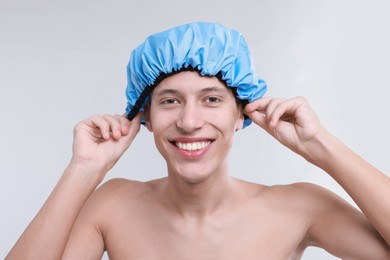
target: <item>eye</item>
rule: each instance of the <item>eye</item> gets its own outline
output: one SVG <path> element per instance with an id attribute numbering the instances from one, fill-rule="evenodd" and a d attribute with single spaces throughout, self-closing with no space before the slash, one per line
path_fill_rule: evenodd
<path id="1" fill-rule="evenodd" d="M 168 99 L 163 99 L 161 102 L 161 104 L 176 104 L 179 102 L 175 99 L 171 98 L 166 98 Z"/>
<path id="2" fill-rule="evenodd" d="M 221 99 L 217 97 L 211 96 L 212 97 L 207 97 L 206 100 L 206 102 L 211 103 L 217 103 L 221 102 Z"/>

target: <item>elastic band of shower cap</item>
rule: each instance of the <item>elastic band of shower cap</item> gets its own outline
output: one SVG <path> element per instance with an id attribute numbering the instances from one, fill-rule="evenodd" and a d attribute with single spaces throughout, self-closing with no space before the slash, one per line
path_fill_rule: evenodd
<path id="1" fill-rule="evenodd" d="M 245 104 L 260 98 L 264 95 L 267 89 L 267 85 L 264 80 L 258 78 L 255 71 L 251 54 L 247 45 L 241 34 L 235 30 L 229 29 L 215 23 L 195 22 L 176 27 L 151 35 L 140 45 L 132 51 L 127 68 L 127 85 L 126 92 L 127 102 L 126 113 L 129 120 L 133 119 L 139 111 L 143 111 L 145 105 L 153 89 L 165 78 L 181 71 L 190 70 L 198 71 L 203 76 L 215 76 L 224 81 L 227 86 L 233 88 L 237 98 Z M 251 120 L 245 115 L 243 128 L 251 124 Z"/>

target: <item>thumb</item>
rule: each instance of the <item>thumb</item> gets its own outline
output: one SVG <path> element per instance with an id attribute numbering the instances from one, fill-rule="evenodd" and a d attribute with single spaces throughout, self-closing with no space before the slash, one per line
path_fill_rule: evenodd
<path id="1" fill-rule="evenodd" d="M 250 112 L 246 112 L 246 114 L 254 123 L 258 125 L 265 130 L 267 130 L 267 125 L 268 125 L 266 117 L 264 114 L 256 110 Z"/>
<path id="2" fill-rule="evenodd" d="M 129 147 L 133 140 L 140 130 L 141 124 L 141 120 L 143 116 L 143 112 L 139 112 L 135 118 L 130 122 L 129 123 L 129 127 L 127 135 L 123 136 L 124 145 L 127 147 L 125 148 Z"/>

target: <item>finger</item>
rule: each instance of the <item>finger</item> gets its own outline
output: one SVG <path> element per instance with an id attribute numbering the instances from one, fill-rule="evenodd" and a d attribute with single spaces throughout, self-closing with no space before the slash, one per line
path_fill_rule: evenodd
<path id="1" fill-rule="evenodd" d="M 266 108 L 265 114 L 269 121 L 272 117 L 272 113 L 273 114 L 277 106 L 282 103 L 286 101 L 285 100 L 278 98 L 274 98 L 270 100 Z"/>
<path id="2" fill-rule="evenodd" d="M 275 127 L 278 121 L 280 120 L 289 121 L 294 120 L 297 109 L 303 104 L 303 101 L 299 98 L 293 98 L 277 104 L 274 108 L 272 112 L 269 116 L 270 124 L 271 127 Z"/>
<path id="3" fill-rule="evenodd" d="M 254 102 L 248 103 L 245 107 L 245 112 L 248 113 L 254 111 L 265 111 L 265 109 L 268 105 L 272 98 L 270 97 L 266 97 L 259 99 L 252 101 Z"/>
<path id="4" fill-rule="evenodd" d="M 129 131 L 129 127 L 131 122 L 130 121 L 127 117 L 126 114 L 121 114 L 123 115 L 115 115 L 115 119 L 116 117 L 118 121 L 119 121 L 121 134 L 123 135 L 127 135 Z"/>
<path id="5" fill-rule="evenodd" d="M 141 112 L 139 112 L 133 119 L 130 123 L 128 127 L 128 133 L 127 135 L 123 137 L 126 147 L 128 147 L 134 139 L 140 130 L 141 124 L 141 118 L 143 117 L 143 113 Z"/>
<path id="6" fill-rule="evenodd" d="M 106 114 L 102 117 L 108 122 L 110 129 L 111 137 L 116 140 L 117 140 L 122 136 L 121 131 L 121 127 L 119 119 L 114 116 L 107 114 Z"/>
<path id="7" fill-rule="evenodd" d="M 86 125 L 94 130 L 99 130 L 97 131 L 101 134 L 100 135 L 95 137 L 99 138 L 102 138 L 106 140 L 108 140 L 110 137 L 110 127 L 107 121 L 102 118 L 101 116 L 97 115 L 95 115 L 85 120 L 84 123 Z"/>
<path id="8" fill-rule="evenodd" d="M 261 127 L 266 130 L 267 126 L 267 120 L 264 113 L 257 111 L 251 111 L 253 112 L 248 112 L 246 113 L 252 121 Z"/>
<path id="9" fill-rule="evenodd" d="M 130 120 L 130 130 L 134 128 L 134 129 L 139 130 L 139 129 L 141 125 L 141 120 L 143 117 L 144 113 L 140 111 L 136 116 L 136 118 L 135 116 L 131 122 Z"/>

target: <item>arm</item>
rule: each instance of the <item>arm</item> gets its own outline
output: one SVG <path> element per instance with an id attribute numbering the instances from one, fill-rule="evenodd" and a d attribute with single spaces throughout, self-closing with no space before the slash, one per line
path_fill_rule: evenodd
<path id="1" fill-rule="evenodd" d="M 265 98 L 251 103 L 246 106 L 245 111 L 250 118 L 284 145 L 302 156 L 310 162 L 323 169 L 341 185 L 355 201 L 367 218 L 371 225 L 373 225 L 382 238 L 378 238 L 378 243 L 383 243 L 382 237 L 386 242 L 387 251 L 390 251 L 390 208 L 390 203 L 387 202 L 390 195 L 390 178 L 376 169 L 344 145 L 340 140 L 328 133 L 320 123 L 318 119 L 304 98 L 295 98 L 288 100 Z M 325 228 L 322 232 L 327 232 Z"/>
<path id="2" fill-rule="evenodd" d="M 321 135 L 315 140 L 322 151 L 321 156 L 317 158 L 313 158 L 314 163 L 333 177 L 347 192 L 354 200 L 365 215 L 387 243 L 390 246 L 390 205 L 389 201 L 390 195 L 390 178 L 375 168 L 356 154 L 335 137 L 330 135 Z"/>
<path id="3" fill-rule="evenodd" d="M 11 250 L 5 259 L 60 259 L 62 255 L 75 221 L 81 209 L 86 201 L 103 179 L 108 170 L 111 169 L 120 157 L 126 150 L 140 129 L 140 120 L 141 116 L 140 114 L 130 123 L 126 118 L 118 116 L 93 116 L 79 123 L 74 129 L 73 154 L 71 161 L 51 194 L 41 209 Z"/>

